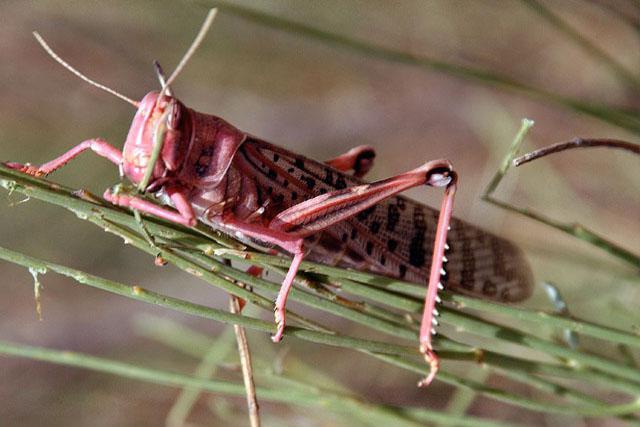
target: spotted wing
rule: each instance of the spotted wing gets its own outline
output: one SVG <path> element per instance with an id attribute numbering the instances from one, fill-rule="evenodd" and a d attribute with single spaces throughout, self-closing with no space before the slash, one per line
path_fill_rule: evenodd
<path id="1" fill-rule="evenodd" d="M 417 283 L 427 283 L 438 216 L 438 211 L 402 196 L 396 196 L 379 203 L 334 226 L 308 239 L 305 245 L 308 251 L 307 259 L 328 264 L 365 270 Z M 518 301 L 530 295 L 532 288 L 532 277 L 529 267 L 520 250 L 510 242 L 460 220 L 453 219 L 448 239 L 449 247 L 446 266 L 448 288 L 462 293 L 502 301 Z M 266 203 L 265 219 L 269 220 L 288 207 L 324 193 L 361 184 L 362 180 L 345 174 L 326 165 L 257 139 L 249 139 L 238 152 L 246 166 L 252 168 L 262 203 Z"/>

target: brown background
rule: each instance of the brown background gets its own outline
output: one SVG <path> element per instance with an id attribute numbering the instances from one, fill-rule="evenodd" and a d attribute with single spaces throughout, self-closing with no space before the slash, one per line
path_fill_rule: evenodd
<path id="1" fill-rule="evenodd" d="M 478 197 L 505 154 L 523 116 L 537 121 L 526 142 L 526 150 L 579 136 L 619 138 L 637 142 L 637 137 L 597 120 L 546 103 L 457 79 L 448 75 L 366 57 L 252 23 L 221 12 L 197 54 L 174 85 L 177 96 L 194 109 L 219 115 L 242 129 L 310 157 L 326 159 L 359 144 L 373 145 L 379 154 L 371 179 L 383 178 L 412 168 L 428 159 L 447 157 L 457 166 L 462 180 L 456 215 L 511 239 L 524 248 L 538 279 L 556 282 L 576 315 L 627 329 L 637 323 L 638 277 L 634 270 L 604 253 L 547 228 L 482 203 Z M 134 111 L 128 105 L 81 82 L 52 61 L 33 40 L 30 32 L 37 29 L 68 62 L 88 75 L 136 99 L 158 86 L 151 64 L 157 58 L 170 71 L 185 51 L 206 13 L 206 8 L 189 2 L 5 1 L 0 2 L 0 159 L 38 163 L 50 159 L 84 139 L 100 136 L 121 147 Z M 518 1 L 438 1 L 377 2 L 309 1 L 243 2 L 253 8 L 374 43 L 452 62 L 501 72 L 531 85 L 585 100 L 638 108 L 638 94 L 623 85 L 601 64 Z M 73 284 L 71 280 L 52 274 L 44 275 L 43 322 L 36 321 L 31 278 L 26 270 L 1 262 L 0 271 L 0 339 L 84 352 L 189 373 L 197 362 L 140 335 L 135 321 L 143 312 L 173 318 L 214 336 L 222 329 L 219 324 L 197 320 Z M 177 393 L 175 389 L 32 361 L 0 357 L 0 425 L 161 425 Z M 640 252 L 640 169 L 637 158 L 621 152 L 588 150 L 559 155 L 511 172 L 497 195 L 518 205 L 534 207 L 555 218 L 577 221 L 604 233 L 627 248 Z M 18 204 L 22 197 L 1 192 L 0 245 L 130 284 L 135 284 L 216 307 L 226 307 L 227 296 L 170 267 L 155 268 L 151 259 L 59 208 L 35 201 Z M 249 333 L 253 350 L 266 359 L 282 348 L 369 399 L 381 403 L 445 407 L 452 389 L 437 383 L 426 393 L 414 387 L 415 377 L 350 352 L 288 340 L 275 349 L 262 334 Z M 638 34 L 597 3 L 613 6 L 637 19 L 640 10 L 630 2 L 570 0 L 546 4 L 630 69 L 639 70 Z M 87 188 L 99 194 L 118 179 L 113 165 L 86 153 L 53 178 L 70 186 Z M 266 420 L 269 425 L 341 425 L 345 420 L 322 412 L 264 404 Z M 469 411 L 510 421 L 571 425 L 580 421 L 528 413 L 479 397 Z M 221 426 L 230 419 L 210 413 L 205 398 L 190 420 Z M 229 398 L 235 421 L 245 423 L 243 401 Z M 528 306 L 550 308 L 539 288 Z M 438 196 L 420 188 L 410 195 L 434 203 Z M 348 333 L 355 327 L 335 319 L 331 322 Z M 489 384 L 503 385 L 501 378 L 489 378 Z"/>

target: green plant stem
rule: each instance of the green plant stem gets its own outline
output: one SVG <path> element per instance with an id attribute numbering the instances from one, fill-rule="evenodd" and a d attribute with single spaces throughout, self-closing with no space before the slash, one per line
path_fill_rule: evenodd
<path id="1" fill-rule="evenodd" d="M 521 309 L 516 307 L 483 301 L 469 297 L 457 294 L 445 294 L 444 299 L 450 301 L 459 309 L 471 309 L 487 311 L 489 305 L 493 306 L 490 311 L 510 318 L 528 321 L 547 325 L 555 328 L 572 330 L 571 331 L 607 341 L 628 345 L 640 348 L 640 336 L 615 329 L 591 323 L 585 320 L 568 318 L 561 315 L 553 314 L 542 311 L 536 311 Z"/>
<path id="2" fill-rule="evenodd" d="M 440 373 L 440 380 L 455 386 L 469 388 L 500 401 L 536 411 L 549 413 L 550 412 L 562 414 L 579 414 L 587 416 L 614 416 L 632 414 L 640 409 L 640 400 L 636 399 L 629 403 L 618 405 L 608 405 L 604 403 L 597 406 L 589 405 L 582 407 L 570 407 L 566 405 L 559 405 L 539 402 L 519 396 L 515 396 L 497 389 L 470 380 L 454 377 L 447 373 Z M 378 355 L 379 358 L 389 363 L 416 372 L 419 368 L 419 364 L 393 355 Z"/>
<path id="3" fill-rule="evenodd" d="M 302 302 L 310 306 L 361 324 L 376 330 L 395 336 L 414 341 L 417 340 L 418 334 L 414 331 L 408 330 L 388 321 L 380 319 L 334 302 L 298 289 L 293 288 L 289 295 L 290 300 Z M 207 270 L 218 272 L 225 276 L 230 277 L 243 283 L 249 283 L 255 287 L 277 293 L 280 287 L 278 284 L 255 277 L 241 271 L 234 269 L 216 261 L 211 258 L 198 254 L 190 254 L 200 262 L 207 265 Z M 187 257 L 189 254 L 184 251 L 176 250 L 177 253 Z"/>
<path id="4" fill-rule="evenodd" d="M 640 256 L 635 254 L 615 243 L 607 239 L 577 223 L 564 223 L 524 208 L 520 208 L 494 198 L 492 194 L 506 174 L 513 162 L 519 151 L 527 132 L 533 124 L 531 120 L 523 119 L 521 129 L 515 137 L 507 154 L 503 160 L 500 167 L 481 196 L 482 200 L 508 211 L 514 212 L 556 229 L 593 245 L 628 263 L 637 268 L 640 268 Z"/>
<path id="5" fill-rule="evenodd" d="M 524 84 L 510 77 L 493 72 L 454 64 L 398 50 L 377 45 L 336 33 L 327 31 L 304 24 L 227 2 L 216 0 L 196 0 L 208 8 L 213 5 L 225 12 L 264 26 L 318 41 L 330 46 L 346 49 L 358 54 L 378 59 L 417 67 L 426 71 L 436 71 L 451 76 L 490 86 L 517 92 L 535 100 L 553 103 L 580 113 L 586 114 L 640 135 L 640 120 L 635 113 L 631 113 L 618 108 L 597 104 L 589 103 Z"/>
<path id="6" fill-rule="evenodd" d="M 201 358 L 212 341 L 211 339 L 185 326 L 172 321 L 153 317 L 153 318 L 142 322 L 144 335 L 156 340 L 172 349 L 195 358 Z M 263 371 L 259 370 L 255 372 L 259 379 L 265 376 L 279 388 L 284 387 L 288 388 L 293 387 L 298 390 L 319 393 L 323 389 L 314 382 L 301 382 L 292 378 L 274 374 L 271 370 Z M 424 419 L 424 412 L 432 412 L 427 410 L 415 409 L 404 409 L 403 407 L 402 412 L 410 412 L 412 416 Z M 348 392 L 333 380 L 329 379 L 332 384 L 330 388 L 332 392 L 337 392 L 344 395 Z M 184 336 L 195 338 L 194 342 L 190 345 L 185 343 Z M 313 369 L 305 375 L 306 379 L 310 374 L 313 378 L 317 378 L 317 373 Z M 474 420 L 474 421 L 482 423 L 482 421 Z M 311 368 L 306 368 L 307 372 Z M 358 417 L 361 415 L 353 414 Z M 324 387 L 325 392 L 328 389 Z"/>
<path id="7" fill-rule="evenodd" d="M 640 372 L 633 369 L 606 360 L 597 356 L 588 355 L 536 337 L 529 334 L 525 334 L 515 330 L 480 320 L 476 317 L 443 309 L 441 316 L 441 321 L 454 325 L 459 330 L 464 330 L 475 335 L 502 340 L 540 350 L 547 353 L 566 358 L 603 371 L 622 378 L 628 378 L 640 382 Z M 475 306 L 485 308 L 492 304 L 492 312 L 513 316 L 517 314 L 526 319 L 544 323 L 549 319 L 553 319 L 554 326 L 567 328 L 585 334 L 607 339 L 611 341 L 640 346 L 640 337 L 609 328 L 587 324 L 557 316 L 539 312 L 530 312 L 502 305 L 488 303 L 483 301 L 460 297 L 465 301 Z"/>
<path id="8" fill-rule="evenodd" d="M 228 324 L 237 324 L 247 328 L 270 333 L 275 332 L 275 325 L 271 322 L 232 313 L 188 302 L 167 296 L 136 286 L 129 286 L 60 265 L 42 260 L 0 247 L 0 259 L 2 259 L 27 268 L 32 268 L 42 274 L 50 270 L 73 279 L 80 283 L 136 300 L 149 303 Z M 389 353 L 408 355 L 417 355 L 417 350 L 413 347 L 402 346 L 378 341 L 365 340 L 295 327 L 288 327 L 285 334 L 313 342 L 374 352 Z"/>
<path id="9" fill-rule="evenodd" d="M 0 168 L 0 184 L 13 190 L 22 192 L 36 198 L 50 199 L 54 203 L 72 209 L 82 218 L 92 220 L 102 227 L 115 231 L 130 243 L 137 242 L 142 249 L 155 256 L 158 248 L 151 248 L 143 238 L 126 229 L 105 220 L 101 211 L 94 210 L 96 204 L 83 198 L 77 198 L 57 187 L 42 180 L 34 180 L 12 171 Z M 290 261 L 284 258 L 228 249 L 221 251 L 220 247 L 206 241 L 198 235 L 182 234 L 179 227 L 174 231 L 174 225 L 153 222 L 148 228 L 155 236 L 189 245 L 189 248 L 217 252 L 224 257 L 240 259 L 254 263 L 267 263 L 286 268 Z M 123 285 L 118 293 L 130 297 L 134 295 L 140 299 L 185 312 L 230 323 L 238 323 L 244 326 L 265 331 L 274 331 L 271 323 L 243 317 L 226 317 L 230 314 L 225 312 L 212 314 L 211 309 L 149 292 L 140 288 L 133 288 Z M 369 274 L 309 263 L 305 263 L 302 269 L 312 273 L 326 274 L 333 280 L 343 277 L 349 280 L 358 281 L 380 287 L 369 295 L 381 300 L 382 292 L 399 285 L 405 291 L 410 291 L 406 298 L 410 301 L 416 302 L 414 296 L 421 298 L 424 292 L 423 287 Z M 417 353 L 413 347 L 395 346 L 377 342 L 373 342 L 297 328 L 288 328 L 288 334 L 312 341 L 351 348 L 368 353 L 394 353 L 398 355 L 409 356 Z M 176 253 L 177 249 L 161 245 L 163 258 L 172 257 L 169 261 L 198 277 L 227 283 L 229 292 L 237 294 L 242 289 L 214 274 L 209 269 L 200 267 Z M 445 371 L 441 371 L 440 379 L 455 385 L 463 385 L 490 397 L 503 399 L 517 405 L 521 404 L 521 398 L 495 389 L 489 389 L 484 385 L 467 381 L 452 375 Z M 545 405 L 525 398 L 524 407 L 542 409 Z M 470 357 L 471 348 L 462 353 L 454 354 L 443 354 L 443 358 Z M 127 215 L 116 209 L 104 207 L 108 214 L 119 220 L 116 214 Z M 473 321 L 483 324 L 482 320 L 466 318 L 465 328 L 474 325 Z M 445 349 L 454 344 L 447 341 L 438 342 L 439 348 Z M 253 302 L 256 297 L 254 293 L 238 295 Z M 85 273 L 75 272 L 70 276 L 86 280 Z M 513 332 L 512 339 L 523 339 L 520 333 Z M 134 227 L 139 226 L 134 220 L 127 223 Z M 606 374 L 600 373 L 594 378 L 601 378 Z M 503 339 L 495 331 L 494 336 L 498 339 Z M 581 376 L 583 367 L 575 373 Z M 413 362 L 417 366 L 425 366 L 421 363 Z M 353 289 L 358 283 L 351 283 Z M 34 267 L 43 267 L 40 263 Z M 540 340 L 549 345 L 554 344 Z M 385 357 L 378 354 L 374 357 Z"/>
<path id="10" fill-rule="evenodd" d="M 0 163 L 0 185 L 11 193 L 18 192 L 30 197 L 68 209 L 81 219 L 86 219 L 90 216 L 97 215 L 107 220 L 113 221 L 133 229 L 137 229 L 139 225 L 133 215 L 128 211 L 118 208 L 111 204 L 106 203 L 100 198 L 83 189 L 77 190 L 39 178 L 33 177 L 7 167 Z M 221 233 L 201 225 L 194 228 L 188 228 L 153 217 L 146 217 L 145 224 L 147 230 L 155 236 L 178 241 L 201 245 L 211 245 L 213 240 L 216 244 L 224 247 L 240 249 L 245 247 L 236 241 Z"/>
<path id="11" fill-rule="evenodd" d="M 526 208 L 520 208 L 501 201 L 496 199 L 491 196 L 483 196 L 483 200 L 503 209 L 509 211 L 516 213 L 553 228 L 590 244 L 601 249 L 635 267 L 640 269 L 640 256 L 624 248 L 612 241 L 589 229 L 578 223 L 567 223 L 556 220 Z"/>
<path id="12" fill-rule="evenodd" d="M 488 196 L 494 192 L 512 165 L 512 161 L 517 155 L 523 142 L 525 137 L 535 123 L 534 121 L 526 118 L 521 120 L 521 126 L 513 140 L 506 155 L 503 159 L 498 169 L 483 192 L 482 197 Z"/>
<path id="13" fill-rule="evenodd" d="M 185 258 L 183 253 L 178 253 L 178 249 L 152 247 L 142 238 L 116 224 L 106 221 L 111 220 L 135 229 L 140 225 L 132 218 L 121 218 L 124 214 L 113 208 L 99 206 L 87 200 L 70 197 L 71 191 L 58 187 L 41 180 L 37 180 L 6 168 L 0 166 L 0 177 L 6 173 L 10 179 L 1 179 L 0 184 L 11 190 L 21 192 L 27 196 L 41 199 L 64 207 L 73 211 L 80 217 L 96 224 L 107 231 L 113 232 L 119 235 L 127 242 L 155 257 L 160 249 L 162 258 L 184 270 L 230 293 L 270 311 L 273 307 L 270 300 L 241 288 L 235 284 L 219 276 L 216 272 L 222 272 L 237 280 L 276 292 L 280 287 L 276 284 L 256 278 L 225 266 L 221 263 L 214 263 L 210 258 L 206 258 L 208 268 L 204 268 Z M 372 316 L 299 290 L 294 289 L 291 294 L 292 299 L 360 323 L 386 333 L 412 340 L 417 338 L 417 332 L 400 327 L 396 324 Z M 185 234 L 166 232 L 162 223 L 151 221 L 144 223 L 151 232 L 158 233 L 161 238 L 168 236 L 174 240 L 185 240 Z M 320 325 L 309 321 L 294 313 L 289 313 L 290 319 L 299 321 L 304 325 L 322 329 Z M 204 240 L 188 234 L 189 242 L 200 242 Z M 199 260 L 204 261 L 205 257 L 199 256 Z M 207 247 L 212 246 L 208 242 Z"/>
<path id="14" fill-rule="evenodd" d="M 603 358 L 598 356 L 586 354 L 531 335 L 521 333 L 511 328 L 497 325 L 486 321 L 482 321 L 469 315 L 450 311 L 446 311 L 441 314 L 443 322 L 454 324 L 459 331 L 466 331 L 487 338 L 496 338 L 542 351 L 544 353 L 567 359 L 572 363 L 588 366 L 616 376 L 620 378 L 640 382 L 640 371 Z"/>
<path id="15" fill-rule="evenodd" d="M 211 281 L 219 284 L 223 289 L 240 297 L 248 300 L 260 306 L 267 306 L 271 307 L 271 303 L 264 300 L 259 300 L 256 295 L 220 278 L 212 273 L 202 269 L 198 269 L 194 270 L 193 265 L 176 256 L 169 250 L 165 250 L 163 256 L 180 267 L 195 274 L 199 277 L 205 277 Z M 369 283 L 372 276 L 365 273 L 356 272 L 328 267 L 303 263 L 302 269 L 305 271 L 323 273 L 329 272 L 350 276 L 347 278 L 353 278 L 363 280 Z M 288 265 L 289 260 L 255 253 L 239 253 L 228 250 L 225 254 L 235 254 L 237 258 L 246 260 L 255 259 L 264 262 L 275 261 L 281 264 Z M 20 186 L 13 180 L 13 185 L 9 185 L 16 190 L 24 190 L 25 194 L 37 197 L 41 195 L 37 187 Z M 539 319 L 544 322 L 551 318 L 554 322 L 561 322 L 563 327 L 571 328 L 575 328 L 579 325 L 574 322 L 570 323 L 566 323 L 566 319 L 549 315 L 545 315 Z M 87 201 L 72 199 L 80 205 L 71 208 L 88 210 L 88 213 L 83 212 L 83 218 L 91 218 L 95 213 L 85 206 L 79 206 L 82 204 L 88 204 L 92 207 L 95 206 Z M 585 334 L 592 333 L 596 329 L 607 335 L 608 331 L 592 326 L 580 331 Z M 56 193 L 57 199 L 54 201 L 66 207 L 65 201 L 70 198 Z M 498 314 L 501 310 L 500 306 L 496 305 L 492 307 Z M 140 247 L 149 249 L 141 238 Z M 636 337 L 633 337 L 629 344 L 637 343 Z M 477 304 L 486 304 L 488 303 L 478 301 Z M 490 305 L 482 305 L 485 310 Z M 0 174 L 5 173 L 0 167 Z M 10 174 L 16 172 L 10 170 Z M 468 329 L 475 333 L 474 329 Z M 514 340 L 516 338 L 509 334 Z M 3 179 L 2 183 L 7 183 Z M 509 308 L 504 308 L 505 312 Z M 394 329 L 397 326 L 392 325 Z M 48 195 L 51 193 L 44 192 Z M 135 224 L 134 220 L 131 224 Z"/>
<path id="16" fill-rule="evenodd" d="M 36 269 L 42 273 L 50 270 L 72 278 L 81 283 L 141 301 L 169 308 L 186 313 L 230 324 L 239 324 L 252 329 L 272 332 L 274 328 L 272 323 L 244 316 L 231 314 L 225 311 L 210 308 L 169 297 L 136 287 L 131 287 L 51 263 L 46 262 L 8 250 L 0 248 L 0 258 L 17 264 Z M 342 337 L 319 332 L 289 327 L 286 334 L 313 342 L 355 349 L 371 353 L 380 353 L 373 356 L 387 361 L 395 360 L 395 365 L 406 368 L 410 367 L 413 372 L 424 373 L 424 364 L 397 358 L 389 360 L 388 355 L 393 354 L 405 357 L 415 353 L 415 349 L 396 345 L 347 337 Z M 533 410 L 543 411 L 549 409 L 548 405 L 539 403 L 526 398 L 511 395 L 508 393 L 457 377 L 445 371 L 441 371 L 438 378 L 449 384 L 467 387 L 493 398 Z M 564 406 L 564 410 L 555 408 L 559 411 L 571 411 Z M 417 368 L 422 365 L 422 372 Z"/>
<path id="17" fill-rule="evenodd" d="M 489 352 L 483 352 L 481 359 L 482 366 L 491 366 L 506 376 L 523 383 L 529 384 L 541 390 L 559 395 L 577 402 L 603 406 L 608 406 L 608 404 L 578 391 L 550 382 L 533 375 L 535 373 L 543 373 L 555 377 L 567 377 L 567 368 L 548 366 L 556 370 L 549 372 L 540 371 L 546 365 L 527 361 L 522 367 L 522 361 Z M 186 327 L 167 320 L 157 319 L 145 326 L 145 334 L 171 348 L 194 357 L 198 358 L 206 351 L 207 345 L 211 340 Z M 459 390 L 476 393 L 477 380 L 466 384 L 470 386 Z M 474 360 L 479 356 L 458 354 L 458 360 Z M 195 337 L 195 341 L 191 344 L 184 342 L 184 336 Z M 640 395 L 640 384 L 633 388 L 633 393 Z M 389 356 L 379 356 L 383 360 L 388 361 Z M 612 377 L 606 377 L 604 382 L 610 382 Z M 200 352 L 193 352 L 194 348 L 198 348 Z M 486 377 L 488 370 L 482 370 Z M 414 368 L 418 366 L 411 364 Z"/>
<path id="18" fill-rule="evenodd" d="M 415 284 L 347 269 L 343 269 L 307 262 L 303 262 L 299 270 L 306 272 L 326 275 L 343 285 L 347 284 L 345 290 L 376 301 L 385 303 L 390 306 L 412 312 L 418 312 L 423 309 L 420 302 L 426 293 L 426 287 Z M 556 328 L 564 328 L 587 335 L 613 342 L 631 345 L 640 348 L 640 336 L 617 329 L 599 325 L 578 319 L 572 319 L 540 311 L 529 310 L 483 300 L 444 292 L 443 298 L 452 302 L 460 309 L 471 308 L 509 317 L 515 317 L 520 319 L 547 325 Z M 287 265 L 289 261 L 283 258 L 253 252 L 229 250 L 219 251 L 219 256 L 250 262 L 256 262 L 262 265 L 274 265 L 278 266 Z M 389 290 L 409 293 L 410 295 L 392 294 L 384 290 L 373 288 L 365 285 L 377 285 Z"/>
<path id="19" fill-rule="evenodd" d="M 465 315 L 442 309 L 442 321 L 456 326 L 457 330 L 464 330 L 470 333 L 488 338 L 503 340 L 513 343 L 539 349 L 544 352 L 569 359 L 614 375 L 620 380 L 629 378 L 640 382 L 640 375 L 636 370 L 610 362 L 600 357 L 588 355 L 568 349 L 560 345 L 508 328 L 492 324 L 469 315 Z M 573 330 L 580 333 L 611 341 L 624 343 L 640 347 L 640 337 L 628 333 L 605 327 L 542 312 L 535 312 L 456 295 L 449 296 L 445 293 L 445 298 L 452 300 L 461 308 L 466 306 L 508 316 Z M 248 260 L 257 257 L 262 261 L 267 261 L 266 255 L 251 253 L 239 257 Z M 383 297 L 378 292 L 366 295 L 371 298 Z M 415 285 L 420 293 L 424 294 L 425 290 Z M 276 262 L 280 262 L 278 258 L 272 257 Z M 315 266 L 310 269 L 316 273 Z M 234 253 L 225 250 L 225 254 Z M 305 270 L 304 266 L 300 267 Z"/>
<path id="20" fill-rule="evenodd" d="M 532 10 L 579 46 L 586 52 L 602 63 L 601 64 L 609 68 L 612 73 L 620 80 L 637 91 L 640 89 L 640 79 L 607 53 L 582 35 L 556 14 L 537 0 L 520 0 Z"/>
<path id="21" fill-rule="evenodd" d="M 572 149 L 581 148 L 594 148 L 599 147 L 624 150 L 636 155 L 640 155 L 640 145 L 635 143 L 620 140 L 603 138 L 595 139 L 576 138 L 576 139 L 569 141 L 557 143 L 551 145 L 528 153 L 512 160 L 512 165 L 518 167 L 529 162 L 551 154 Z"/>
<path id="22" fill-rule="evenodd" d="M 473 316 L 455 313 L 444 309 L 441 316 L 443 322 L 454 324 L 456 328 L 465 330 L 476 335 L 504 340 L 517 344 L 524 345 L 573 360 L 620 377 L 640 381 L 640 373 L 633 369 L 610 362 L 596 356 L 586 355 L 582 353 L 568 349 L 557 344 L 526 334 L 521 333 L 516 330 L 481 321 Z M 184 264 L 184 259 L 175 256 L 169 251 L 163 251 L 161 256 L 186 271 L 195 272 L 197 276 L 209 281 L 217 282 L 222 280 L 205 269 L 202 269 L 193 264 Z M 402 333 L 407 332 L 411 334 L 410 339 L 416 338 L 414 333 L 387 323 L 374 322 L 379 330 L 392 333 Z M 344 311 L 336 308 L 341 306 L 337 305 L 333 309 L 334 314 L 342 315 L 356 321 L 367 321 L 356 312 L 345 315 Z M 142 249 L 147 250 L 143 240 L 129 235 L 123 235 L 123 237 Z M 246 283 L 258 283 L 261 279 L 246 277 L 238 279 Z M 227 290 L 233 293 L 233 288 Z M 231 274 L 231 270 L 224 273 Z M 318 301 L 323 301 L 320 297 Z"/>
<path id="23" fill-rule="evenodd" d="M 162 371 L 74 352 L 52 350 L 44 348 L 21 345 L 0 341 L 0 353 L 70 366 L 83 368 L 163 385 L 182 387 L 196 387 L 211 392 L 236 396 L 244 396 L 245 392 L 243 385 L 219 380 L 209 380 L 166 371 Z M 355 409 L 365 411 L 382 422 L 405 426 L 418 426 L 417 422 L 401 414 L 396 409 L 363 403 L 345 396 L 331 396 L 327 394 L 313 393 L 301 393 L 291 389 L 283 390 L 259 388 L 258 392 L 264 401 L 271 401 L 311 407 L 329 408 L 336 412 L 341 412 Z M 460 420 L 442 413 L 445 420 L 449 420 L 450 425 Z"/>

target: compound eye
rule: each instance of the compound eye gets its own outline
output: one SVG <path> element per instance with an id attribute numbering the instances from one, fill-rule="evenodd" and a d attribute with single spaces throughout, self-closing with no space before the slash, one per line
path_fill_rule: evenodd
<path id="1" fill-rule="evenodd" d="M 181 113 L 181 107 L 175 99 L 171 99 L 169 107 L 169 112 L 167 122 L 168 128 L 171 130 L 175 130 L 179 127 L 181 119 L 182 114 Z"/>

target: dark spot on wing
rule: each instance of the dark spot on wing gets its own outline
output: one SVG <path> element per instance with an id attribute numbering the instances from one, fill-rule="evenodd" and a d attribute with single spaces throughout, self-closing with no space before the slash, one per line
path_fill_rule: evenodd
<path id="1" fill-rule="evenodd" d="M 409 246 L 409 260 L 410 264 L 416 267 L 422 267 L 425 263 L 426 254 L 425 245 L 425 236 L 427 228 L 424 213 L 421 207 L 417 206 L 414 208 L 413 223 L 414 233 Z"/>
<path id="2" fill-rule="evenodd" d="M 373 246 L 374 248 L 373 242 L 369 241 L 368 241 L 366 245 L 366 251 L 368 255 L 371 255 L 373 251 Z"/>
<path id="3" fill-rule="evenodd" d="M 354 262 L 356 263 L 360 263 L 364 262 L 364 260 L 363 256 L 351 249 L 347 247 L 347 249 L 344 256 L 350 259 Z"/>
<path id="4" fill-rule="evenodd" d="M 327 233 L 322 233 L 318 244 L 332 253 L 336 253 L 341 252 L 344 246 L 338 239 Z"/>
<path id="5" fill-rule="evenodd" d="M 300 169 L 304 170 L 305 166 L 304 162 L 302 159 L 298 158 L 296 158 L 294 163 L 297 168 Z"/>
<path id="6" fill-rule="evenodd" d="M 380 230 L 381 224 L 379 221 L 372 221 L 369 227 L 369 230 L 373 233 L 375 234 L 376 233 Z"/>
<path id="7" fill-rule="evenodd" d="M 335 188 L 338 189 L 343 189 L 347 187 L 347 184 L 344 177 L 340 175 L 339 175 L 336 180 L 335 183 Z"/>
<path id="8" fill-rule="evenodd" d="M 327 168 L 326 170 L 325 168 L 325 175 L 324 182 L 329 185 L 332 186 L 334 185 L 334 175 L 332 170 Z"/>
<path id="9" fill-rule="evenodd" d="M 394 252 L 396 249 L 398 245 L 398 241 L 394 239 L 389 239 L 387 243 L 387 247 L 390 252 Z"/>
<path id="10" fill-rule="evenodd" d="M 394 231 L 400 219 L 400 214 L 398 206 L 395 204 L 389 204 L 388 207 L 387 218 L 387 222 L 386 229 L 391 232 Z"/>
<path id="11" fill-rule="evenodd" d="M 311 190 L 312 189 L 315 187 L 316 183 L 316 182 L 313 178 L 309 177 L 301 177 L 302 180 L 305 181 L 307 188 Z"/>
<path id="12" fill-rule="evenodd" d="M 359 221 L 365 221 L 375 210 L 377 206 L 373 205 L 357 214 L 356 217 Z"/>
<path id="13" fill-rule="evenodd" d="M 403 264 L 400 264 L 399 269 L 399 277 L 402 279 L 404 279 L 405 276 L 407 271 L 407 266 Z"/>
<path id="14" fill-rule="evenodd" d="M 474 255 L 471 246 L 471 242 L 468 238 L 464 238 L 464 232 L 462 232 L 463 237 L 462 240 L 462 262 L 461 281 L 460 285 L 466 289 L 470 290 L 474 290 L 475 272 L 476 268 Z"/>

